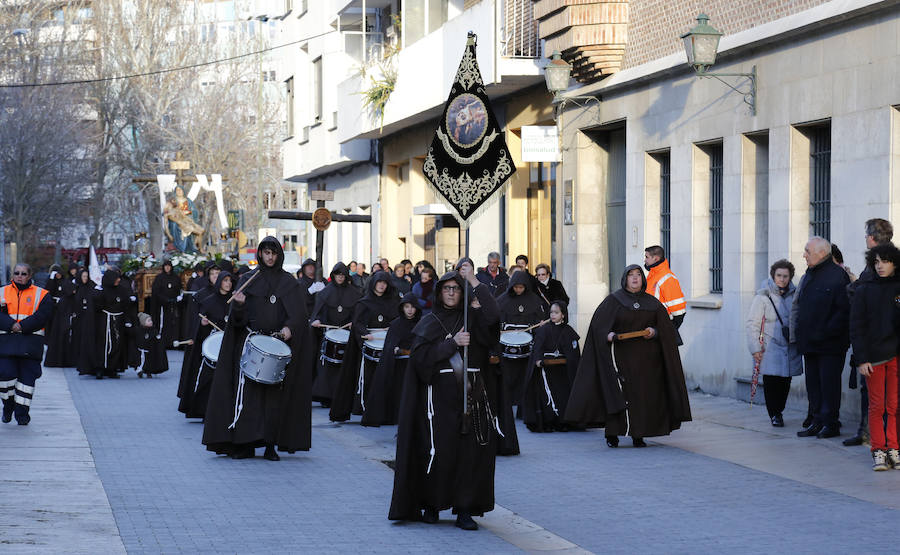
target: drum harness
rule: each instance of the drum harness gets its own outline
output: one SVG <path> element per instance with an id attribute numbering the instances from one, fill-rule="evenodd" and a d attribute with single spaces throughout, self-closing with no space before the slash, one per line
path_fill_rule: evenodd
<path id="1" fill-rule="evenodd" d="M 234 415 L 233 422 L 226 428 L 233 431 L 240 417 L 243 406 L 243 396 L 245 381 L 244 372 L 240 371 L 238 387 L 235 400 Z M 249 333 L 246 336 L 242 346 L 241 352 L 243 353 L 250 338 L 255 335 L 267 335 L 284 339 L 280 332 L 275 332 L 267 334 L 252 330 L 248 325 L 247 329 Z"/>

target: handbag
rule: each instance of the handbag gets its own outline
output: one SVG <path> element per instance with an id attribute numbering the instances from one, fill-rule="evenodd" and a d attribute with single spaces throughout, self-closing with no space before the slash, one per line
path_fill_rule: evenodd
<path id="1" fill-rule="evenodd" d="M 772 305 L 781 326 L 782 335 L 787 343 L 790 343 L 790 331 L 789 326 L 785 326 L 781 317 L 773 300 L 771 296 L 768 296 L 769 299 Z"/>

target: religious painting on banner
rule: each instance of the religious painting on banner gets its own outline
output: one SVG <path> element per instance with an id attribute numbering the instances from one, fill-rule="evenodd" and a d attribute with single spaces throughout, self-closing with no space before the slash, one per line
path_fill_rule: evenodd
<path id="1" fill-rule="evenodd" d="M 504 136 L 490 107 L 476 58 L 476 42 L 471 33 L 441 118 L 430 147 L 423 168 L 428 181 L 450 206 L 461 223 L 467 223 L 471 217 L 479 212 L 515 171 L 515 166 L 507 148 Z"/>

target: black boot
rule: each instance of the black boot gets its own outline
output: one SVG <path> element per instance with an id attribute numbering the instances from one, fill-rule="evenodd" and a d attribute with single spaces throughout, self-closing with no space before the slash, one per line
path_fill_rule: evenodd
<path id="1" fill-rule="evenodd" d="M 459 510 L 455 525 L 459 528 L 472 531 L 478 529 L 478 526 L 469 513 L 461 511 Z"/>
<path id="2" fill-rule="evenodd" d="M 12 398 L 3 401 L 2 418 L 2 423 L 10 423 L 12 419 L 15 404 Z"/>
<path id="3" fill-rule="evenodd" d="M 252 447 L 241 447 L 243 448 L 238 448 L 231 454 L 231 458 L 236 459 L 244 459 L 253 458 L 255 455 L 255 449 Z"/>
<path id="4" fill-rule="evenodd" d="M 638 437 L 634 437 L 632 438 L 633 446 L 637 448 L 642 448 L 647 446 L 647 445 L 643 439 L 643 438 Z"/>
<path id="5" fill-rule="evenodd" d="M 439 520 L 439 511 L 431 507 L 426 507 L 423 512 L 422 521 L 428 524 L 436 524 Z"/>
<path id="6" fill-rule="evenodd" d="M 267 445 L 263 454 L 263 458 L 270 461 L 279 461 L 280 458 L 275 449 L 273 445 Z"/>
<path id="7" fill-rule="evenodd" d="M 606 436 L 606 440 L 607 446 L 611 448 L 615 448 L 618 447 L 619 443 L 619 438 L 616 436 Z"/>

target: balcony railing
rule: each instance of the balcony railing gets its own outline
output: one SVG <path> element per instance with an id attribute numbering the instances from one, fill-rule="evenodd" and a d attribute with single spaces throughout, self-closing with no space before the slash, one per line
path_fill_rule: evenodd
<path id="1" fill-rule="evenodd" d="M 502 56 L 512 58 L 536 58 L 541 57 L 541 43 L 538 31 L 538 24 L 533 15 L 533 0 L 501 0 L 504 9 L 503 20 L 504 24 L 503 33 L 503 43 Z"/>
<path id="2" fill-rule="evenodd" d="M 344 52 L 360 64 L 365 65 L 383 59 L 384 43 L 383 33 L 379 32 L 343 31 Z"/>

